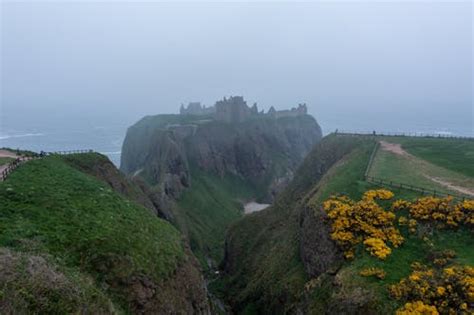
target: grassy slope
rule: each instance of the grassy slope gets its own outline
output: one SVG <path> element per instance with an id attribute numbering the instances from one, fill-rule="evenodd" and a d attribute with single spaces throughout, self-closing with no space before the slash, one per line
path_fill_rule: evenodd
<path id="1" fill-rule="evenodd" d="M 283 299 L 283 306 L 278 312 L 289 311 L 302 296 L 304 284 L 308 280 L 299 257 L 298 243 L 294 213 L 298 199 L 302 200 L 307 198 L 308 202 L 316 206 L 334 193 L 344 193 L 355 199 L 359 199 L 366 190 L 378 187 L 365 182 L 362 179 L 373 145 L 371 141 L 361 142 L 360 146 L 329 170 L 320 181 L 311 181 L 310 177 L 315 175 L 310 162 L 303 165 L 294 181 L 288 190 L 293 190 L 290 196 L 294 201 L 279 202 L 268 210 L 246 217 L 232 228 L 229 234 L 242 260 L 226 283 L 231 289 L 230 293 L 239 312 L 246 313 L 266 312 L 274 306 L 272 299 Z M 427 257 L 431 250 L 424 242 L 417 238 L 409 235 L 403 230 L 407 240 L 400 248 L 394 249 L 392 255 L 385 261 L 381 261 L 367 254 L 361 247 L 358 251 L 357 259 L 344 265 L 340 273 L 349 287 L 363 287 L 371 291 L 378 302 L 374 307 L 378 312 L 389 313 L 400 305 L 389 297 L 386 290 L 387 285 L 398 281 L 410 273 L 410 264 L 415 261 L 427 262 Z M 457 262 L 462 263 L 474 264 L 472 232 L 463 230 L 457 231 L 436 231 L 431 238 L 437 249 L 453 248 L 458 254 Z M 312 313 L 322 313 L 330 307 L 335 289 L 330 278 L 323 278 L 319 288 L 308 293 L 309 298 L 308 311 Z M 362 277 L 358 274 L 361 269 L 372 266 L 382 267 L 388 274 L 386 279 L 382 281 Z M 394 189 L 395 198 L 412 199 L 418 197 L 416 193 L 406 190 Z M 331 139 L 341 145 L 348 140 L 341 137 Z M 315 159 L 319 153 L 312 152 L 307 160 Z"/>
<path id="2" fill-rule="evenodd" d="M 409 157 L 399 155 L 379 149 L 373 164 L 370 175 L 400 183 L 409 184 L 445 193 L 460 193 L 455 190 L 450 190 L 444 186 L 432 181 L 427 176 L 443 179 L 457 186 L 469 188 L 474 187 L 474 177 L 469 175 L 472 171 L 472 165 L 474 165 L 474 142 L 441 139 L 407 138 L 388 138 L 387 141 L 394 143 L 401 143 L 409 152 L 417 154 L 420 159 Z M 436 164 L 426 162 L 431 160 L 435 160 Z M 450 159 L 454 162 L 449 163 Z M 428 158 L 425 162 L 424 158 Z"/>
<path id="3" fill-rule="evenodd" d="M 410 153 L 416 156 L 426 160 L 436 165 L 474 178 L 474 141 L 430 138 L 395 138 L 395 141 L 402 144 L 402 147 Z"/>
<path id="4" fill-rule="evenodd" d="M 0 157 L 0 165 L 8 164 L 9 163 L 13 161 L 14 160 L 13 158 L 5 157 Z"/>
<path id="5" fill-rule="evenodd" d="M 400 248 L 394 249 L 391 256 L 383 262 L 366 253 L 363 249 L 359 248 L 357 258 L 352 262 L 347 262 L 343 269 L 348 273 L 347 281 L 360 286 L 371 288 L 379 300 L 382 312 L 390 312 L 400 305 L 388 297 L 386 286 L 397 282 L 411 272 L 410 264 L 415 261 L 430 263 L 427 257 L 432 250 L 428 245 L 417 237 L 408 234 L 406 228 L 402 229 L 406 241 Z M 333 193 L 345 193 L 357 201 L 366 189 L 380 188 L 360 181 L 360 177 L 365 169 L 365 165 L 356 154 L 346 164 L 334 168 L 323 180 L 323 188 L 315 194 L 310 202 L 318 205 Z M 435 231 L 431 239 L 438 250 L 447 249 L 453 249 L 458 253 L 457 262 L 467 264 L 474 265 L 474 252 L 469 249 L 474 248 L 474 240 L 471 232 L 462 229 L 457 231 Z M 369 267 L 381 267 L 387 272 L 387 277 L 383 280 L 376 280 L 359 276 L 360 270 Z M 410 200 L 419 196 L 417 194 L 403 189 L 394 189 L 395 198 Z M 316 295 L 313 304 L 314 311 L 324 309 L 328 300 L 326 295 Z M 416 146 L 409 140 L 413 140 L 416 145 L 421 145 L 417 138 L 404 138 L 404 144 Z M 444 141 L 436 139 L 439 146 L 444 146 Z M 432 150 L 436 152 L 436 143 L 431 143 Z M 392 170 L 386 169 L 389 174 L 393 175 Z M 381 173 L 386 178 L 388 174 Z"/>
<path id="6" fill-rule="evenodd" d="M 99 287 L 103 278 L 113 279 L 144 272 L 157 282 L 171 275 L 184 254 L 179 232 L 168 223 L 153 216 L 149 211 L 126 200 L 101 182 L 69 166 L 59 157 L 49 157 L 41 160 L 30 161 L 19 168 L 4 182 L 0 184 L 0 197 L 2 201 L 0 216 L 0 246 L 9 247 L 21 251 L 50 254 L 55 257 L 56 263 L 77 273 L 91 274 L 96 280 Z M 110 295 L 126 309 L 125 298 L 119 290 Z M 103 264 L 112 263 L 104 272 Z M 126 265 L 119 265 L 126 261 Z"/>
<path id="7" fill-rule="evenodd" d="M 240 202 L 253 197 L 255 193 L 242 179 L 229 175 L 223 178 L 219 178 L 218 176 L 210 175 L 195 169 L 192 173 L 192 184 L 191 188 L 185 191 L 178 201 L 178 205 L 179 209 L 176 210 L 178 224 L 189 235 L 192 250 L 201 262 L 204 267 L 208 266 L 206 257 L 211 258 L 216 265 L 223 259 L 224 238 L 227 227 L 242 216 L 243 210 Z"/>

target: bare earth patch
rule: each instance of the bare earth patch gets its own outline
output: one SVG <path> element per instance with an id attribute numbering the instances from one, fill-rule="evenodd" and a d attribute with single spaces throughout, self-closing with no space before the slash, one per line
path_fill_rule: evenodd
<path id="1" fill-rule="evenodd" d="M 404 150 L 401 146 L 402 145 L 397 143 L 393 143 L 387 142 L 382 140 L 382 141 L 379 142 L 382 150 L 388 151 L 398 155 L 405 156 L 411 156 L 409 153 Z"/>
<path id="2" fill-rule="evenodd" d="M 0 150 L 0 157 L 5 158 L 17 158 L 18 156 L 13 152 L 6 150 Z M 1 173 L 8 167 L 8 163 L 0 165 L 0 173 Z"/>
<path id="3" fill-rule="evenodd" d="M 0 157 L 4 157 L 15 158 L 20 157 L 17 154 L 11 151 L 7 150 L 0 150 Z"/>
<path id="4" fill-rule="evenodd" d="M 442 179 L 425 175 L 427 178 L 449 189 L 454 190 L 466 195 L 473 196 L 474 196 L 474 189 L 471 189 L 463 187 L 458 186 L 451 183 Z"/>

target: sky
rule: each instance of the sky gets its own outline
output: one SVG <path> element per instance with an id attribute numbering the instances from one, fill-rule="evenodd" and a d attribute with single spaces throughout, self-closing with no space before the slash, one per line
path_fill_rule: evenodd
<path id="1" fill-rule="evenodd" d="M 327 129 L 378 128 L 415 130 L 419 124 L 435 125 L 441 128 L 459 128 L 465 134 L 474 136 L 473 89 L 473 5 L 471 1 L 421 1 L 225 2 L 152 2 L 82 1 L 68 2 L 12 1 L 4 0 L 1 4 L 1 76 L 0 123 L 34 121 L 45 115 L 66 120 L 81 116 L 117 118 L 132 122 L 147 114 L 176 113 L 181 103 L 197 101 L 210 105 L 225 96 L 243 95 L 251 105 L 256 101 L 260 108 L 268 109 L 271 105 L 280 110 L 306 102 L 310 112 Z"/>

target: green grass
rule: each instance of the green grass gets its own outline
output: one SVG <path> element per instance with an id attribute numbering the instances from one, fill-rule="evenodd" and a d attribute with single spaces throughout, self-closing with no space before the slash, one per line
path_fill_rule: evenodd
<path id="1" fill-rule="evenodd" d="M 15 158 L 4 157 L 0 157 L 0 165 L 8 164 L 9 163 L 15 160 L 13 159 Z"/>
<path id="2" fill-rule="evenodd" d="M 474 187 L 474 178 L 470 177 L 458 172 L 451 170 L 451 165 L 457 165 L 456 168 L 460 169 L 464 168 L 468 170 L 474 162 L 467 159 L 461 159 L 457 162 L 446 163 L 447 168 L 428 162 L 420 158 L 409 156 L 402 156 L 379 148 L 374 159 L 369 175 L 389 181 L 421 187 L 431 191 L 435 190 L 446 194 L 450 193 L 460 195 L 463 193 L 455 189 L 451 189 L 429 178 L 440 179 L 456 186 L 468 189 Z M 415 138 L 407 139 L 402 139 L 403 145 L 427 153 L 422 149 L 424 141 L 420 143 L 420 139 Z M 446 139 L 421 139 L 425 141 L 429 140 L 430 148 L 436 147 L 432 142 L 440 141 L 437 146 L 442 149 Z M 394 143 L 399 143 L 398 138 L 386 139 Z M 430 151 L 433 156 L 437 156 L 436 151 Z M 450 140 L 449 143 L 457 143 L 457 140 Z M 465 156 L 464 152 L 460 151 L 459 156 Z M 445 155 L 446 160 L 451 156 Z M 461 165 L 456 164 L 461 162 Z"/>
<path id="3" fill-rule="evenodd" d="M 104 281 L 113 282 L 137 274 L 145 274 L 157 282 L 171 276 L 184 255 L 184 251 L 180 233 L 167 222 L 157 218 L 146 209 L 125 199 L 103 183 L 66 164 L 61 157 L 52 156 L 26 163 L 13 172 L 6 181 L 0 184 L 0 200 L 2 200 L 0 214 L 0 246 L 35 253 L 44 253 L 54 256 L 57 263 L 64 267 L 76 269 L 81 272 L 90 274 L 101 287 Z M 109 287 L 109 292 L 120 301 L 123 307 L 127 308 L 126 298 L 120 288 Z"/>
<path id="4" fill-rule="evenodd" d="M 230 175 L 223 176 L 223 178 L 194 169 L 191 174 L 192 179 L 191 188 L 185 191 L 178 201 L 178 223 L 183 231 L 189 235 L 192 250 L 199 259 L 205 268 L 207 265 L 207 258 L 211 259 L 215 265 L 219 264 L 223 257 L 225 233 L 229 225 L 239 219 L 243 214 L 242 203 L 246 200 L 253 198 L 255 196 L 255 192 L 248 183 L 237 177 Z"/>
<path id="5" fill-rule="evenodd" d="M 389 141 L 400 143 L 405 150 L 418 157 L 436 165 L 470 177 L 474 177 L 474 141 L 448 139 L 436 138 L 393 138 L 394 140 L 386 139 Z"/>

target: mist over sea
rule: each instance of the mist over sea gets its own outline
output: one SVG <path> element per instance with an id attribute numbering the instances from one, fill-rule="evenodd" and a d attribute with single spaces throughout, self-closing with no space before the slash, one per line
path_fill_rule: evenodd
<path id="1" fill-rule="evenodd" d="M 63 115 L 58 113 L 36 113 L 32 115 L 25 115 L 21 112 L 12 112 L 6 113 L 0 112 L 0 147 L 17 148 L 35 151 L 61 151 L 81 149 L 91 149 L 106 155 L 115 164 L 119 167 L 122 144 L 128 127 L 132 125 L 143 116 L 155 113 L 148 113 L 129 115 L 113 113 L 106 115 L 101 115 L 86 113 L 79 113 Z M 322 128 L 325 135 L 335 131 L 349 131 L 370 132 L 374 130 L 378 132 L 396 132 L 434 134 L 474 137 L 472 117 L 460 117 L 445 115 L 434 117 L 426 117 L 426 115 L 383 115 L 375 113 L 332 113 L 325 110 L 318 114 L 315 110 L 310 108 L 310 113 L 315 117 Z"/>

